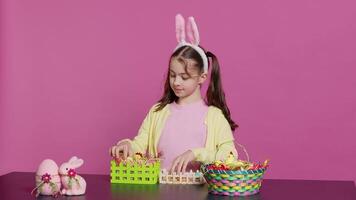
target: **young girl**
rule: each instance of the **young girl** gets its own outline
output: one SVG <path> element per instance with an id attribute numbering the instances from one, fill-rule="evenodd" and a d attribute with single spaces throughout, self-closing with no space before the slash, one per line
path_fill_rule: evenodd
<path id="1" fill-rule="evenodd" d="M 157 104 L 153 105 L 149 111 L 140 128 L 138 134 L 133 140 L 127 139 L 121 140 L 114 146 L 110 148 L 110 154 L 115 157 L 123 156 L 125 158 L 137 152 L 145 153 L 157 157 L 159 154 L 163 159 L 161 166 L 173 172 L 184 172 L 188 169 L 197 169 L 200 163 L 208 163 L 217 160 L 223 160 L 232 152 L 237 158 L 237 152 L 234 145 L 234 139 L 232 133 L 237 126 L 231 118 L 229 109 L 225 101 L 225 97 L 221 82 L 219 64 L 217 58 L 213 53 L 205 51 L 199 44 L 199 33 L 193 17 L 190 17 L 187 26 L 187 35 L 191 43 L 185 41 L 184 19 L 179 13 L 176 17 L 176 32 L 178 44 L 169 60 L 169 67 L 164 89 L 164 94 Z M 208 58 L 211 58 L 211 75 L 205 101 L 201 94 L 201 86 L 206 81 L 210 62 Z"/>

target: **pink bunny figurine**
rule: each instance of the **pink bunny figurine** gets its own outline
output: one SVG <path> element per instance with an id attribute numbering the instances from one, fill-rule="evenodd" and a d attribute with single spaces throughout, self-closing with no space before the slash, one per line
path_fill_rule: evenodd
<path id="1" fill-rule="evenodd" d="M 49 159 L 44 159 L 40 164 L 36 173 L 36 179 L 35 177 L 36 183 L 36 187 L 32 192 L 32 193 L 36 191 L 36 196 L 40 195 L 38 194 L 45 195 L 55 195 L 59 194 L 61 185 L 61 181 L 58 172 L 58 166 L 53 160 Z"/>
<path id="2" fill-rule="evenodd" d="M 81 166 L 84 162 L 82 159 L 78 159 L 75 155 L 69 161 L 62 164 L 59 169 L 59 173 L 61 177 L 62 189 L 61 193 L 65 195 L 81 195 L 85 193 L 86 187 L 86 181 L 82 177 L 77 174 L 76 175 L 75 169 Z"/>

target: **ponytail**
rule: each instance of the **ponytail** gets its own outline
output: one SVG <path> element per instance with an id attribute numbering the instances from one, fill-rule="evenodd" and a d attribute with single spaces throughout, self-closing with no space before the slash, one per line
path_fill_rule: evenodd
<path id="1" fill-rule="evenodd" d="M 212 105 L 222 110 L 223 113 L 225 117 L 229 123 L 232 131 L 234 131 L 238 126 L 231 118 L 230 110 L 229 109 L 226 103 L 225 98 L 225 94 L 222 87 L 220 72 L 220 69 L 217 57 L 212 53 L 208 51 L 206 55 L 211 58 L 212 62 L 211 67 L 212 65 L 210 81 L 206 96 L 208 105 Z"/>

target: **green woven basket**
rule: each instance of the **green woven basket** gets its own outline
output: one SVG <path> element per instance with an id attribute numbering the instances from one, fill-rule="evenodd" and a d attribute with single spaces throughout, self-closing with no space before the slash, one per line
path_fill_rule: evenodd
<path id="1" fill-rule="evenodd" d="M 258 193 L 261 186 L 262 181 L 266 168 L 262 168 L 255 170 L 214 170 L 205 168 L 209 165 L 202 165 L 201 169 L 208 184 L 209 193 L 220 195 L 237 196 L 243 196 L 252 195 Z"/>
<path id="2" fill-rule="evenodd" d="M 118 183 L 139 184 L 155 184 L 158 182 L 158 178 L 160 170 L 160 162 L 156 161 L 153 163 L 140 165 L 136 163 L 134 164 L 127 164 L 121 161 L 119 165 L 115 160 L 111 160 L 111 183 Z"/>

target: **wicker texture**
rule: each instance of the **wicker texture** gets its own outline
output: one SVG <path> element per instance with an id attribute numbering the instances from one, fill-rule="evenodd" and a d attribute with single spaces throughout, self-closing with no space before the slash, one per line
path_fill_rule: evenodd
<path id="1" fill-rule="evenodd" d="M 205 178 L 208 184 L 208 189 L 210 193 L 219 195 L 238 196 L 245 196 L 254 194 L 258 193 L 261 186 L 263 176 L 267 168 L 263 168 L 255 170 L 216 170 L 206 169 L 206 166 L 202 166 L 202 170 Z"/>

